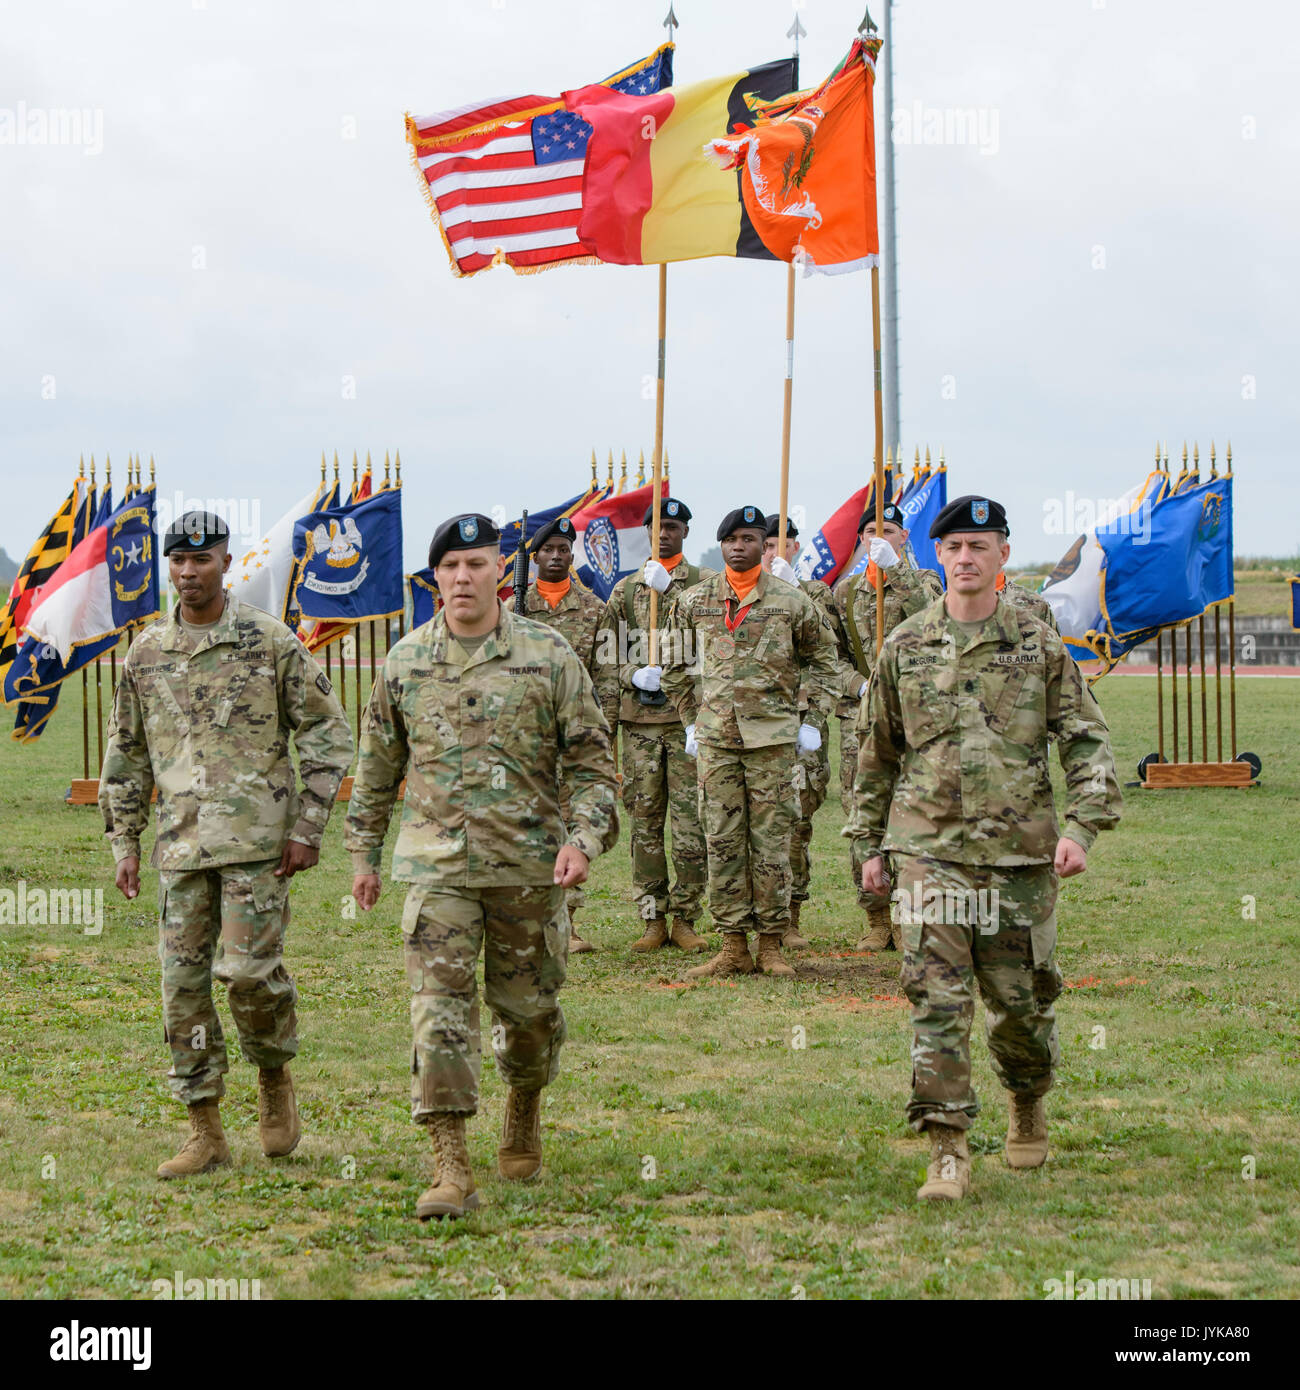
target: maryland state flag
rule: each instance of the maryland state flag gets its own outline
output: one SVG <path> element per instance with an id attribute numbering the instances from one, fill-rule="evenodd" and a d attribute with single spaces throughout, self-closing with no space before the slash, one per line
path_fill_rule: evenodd
<path id="1" fill-rule="evenodd" d="M 714 256 L 770 258 L 777 254 L 755 228 L 737 178 L 704 154 L 705 144 L 720 132 L 736 132 L 753 125 L 760 105 L 790 93 L 797 84 L 796 59 L 790 58 L 691 85 L 637 97 L 598 84 L 564 93 L 565 107 L 590 125 L 578 236 L 589 252 L 603 261 L 622 264 L 649 264 Z"/>
<path id="2" fill-rule="evenodd" d="M 840 65 L 821 86 L 790 101 L 759 104 L 751 128 L 739 134 L 710 140 L 706 151 L 725 169 L 740 168 L 745 212 L 762 243 L 775 258 L 804 265 L 805 272 L 840 273 L 877 265 L 879 247 L 877 226 L 873 86 L 878 40 L 857 40 Z"/>
<path id="3" fill-rule="evenodd" d="M 90 500 L 85 480 L 80 478 L 31 548 L 13 583 L 4 609 L 0 614 L 0 682 L 6 676 L 23 640 L 23 628 L 41 587 L 48 582 L 84 532 L 78 525 Z"/>

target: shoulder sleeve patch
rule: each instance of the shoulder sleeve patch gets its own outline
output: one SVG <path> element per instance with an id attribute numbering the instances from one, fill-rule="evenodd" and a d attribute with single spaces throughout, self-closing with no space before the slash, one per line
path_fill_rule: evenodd
<path id="1" fill-rule="evenodd" d="M 332 684 L 323 672 L 318 674 L 315 683 L 322 694 L 327 696 L 332 693 Z"/>

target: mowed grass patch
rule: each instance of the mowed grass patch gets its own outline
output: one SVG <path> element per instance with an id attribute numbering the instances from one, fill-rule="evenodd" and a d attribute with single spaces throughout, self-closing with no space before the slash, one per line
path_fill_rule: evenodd
<path id="1" fill-rule="evenodd" d="M 155 1278 L 259 1279 L 262 1297 L 1040 1297 L 1053 1277 L 1150 1278 L 1155 1297 L 1295 1296 L 1300 1290 L 1294 1115 L 1300 1088 L 1300 933 L 1292 864 L 1298 802 L 1294 682 L 1256 679 L 1239 686 L 1239 743 L 1264 759 L 1263 785 L 1248 791 L 1127 792 L 1121 829 L 1099 840 L 1086 875 L 1062 885 L 1060 962 L 1069 986 L 1058 1004 L 1063 1065 L 1048 1104 L 1054 1154 L 1043 1171 L 1013 1174 L 1000 1157 L 1007 1115 L 976 1020 L 973 1070 L 983 1110 L 973 1130 L 974 1192 L 959 1208 L 917 1206 L 927 1147 L 902 1124 L 910 1082 L 908 1014 L 894 954 L 854 955 L 863 926 L 851 889 L 837 791 L 818 815 L 812 899 L 802 921 L 815 949 L 798 959 L 798 978 L 684 984 L 681 953 L 631 954 L 641 924 L 630 898 L 627 842 L 595 864 L 581 925 L 599 953 L 572 958 L 563 999 L 569 1034 L 561 1077 L 544 1097 L 544 1174 L 532 1185 L 507 1185 L 494 1174 L 503 1089 L 489 1055 L 483 1063 L 483 1107 L 469 1134 L 484 1206 L 462 1224 L 420 1226 L 412 1207 L 433 1168 L 424 1133 L 409 1122 L 410 1021 L 399 934 L 401 887 L 389 884 L 374 914 L 351 913 L 340 807 L 320 867 L 295 881 L 287 960 L 299 984 L 302 1054 L 294 1066 L 305 1138 L 288 1160 L 265 1160 L 257 1140 L 254 1069 L 239 1057 L 222 991 L 217 996 L 233 1058 L 223 1113 L 235 1167 L 185 1183 L 158 1183 L 153 1172 L 184 1135 L 184 1112 L 168 1095 L 158 992 L 155 873 L 147 869 L 137 902 L 118 898 L 97 812 L 60 802 L 81 757 L 76 691 L 39 745 L 0 754 L 0 795 L 7 810 L 0 888 L 104 888 L 104 933 L 9 922 L 0 930 L 0 1294 L 148 1298 Z M 1098 691 L 1113 731 L 1121 782 L 1155 744 L 1153 679 L 1104 680 Z"/>

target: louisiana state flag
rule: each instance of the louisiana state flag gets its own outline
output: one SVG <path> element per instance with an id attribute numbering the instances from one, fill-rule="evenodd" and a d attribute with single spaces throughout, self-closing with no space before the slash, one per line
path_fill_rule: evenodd
<path id="1" fill-rule="evenodd" d="M 621 264 L 650 264 L 712 256 L 735 256 L 771 259 L 778 254 L 754 228 L 737 177 L 704 154 L 705 144 L 722 132 L 735 132 L 754 124 L 759 104 L 789 94 L 797 83 L 796 59 L 788 58 L 706 81 L 642 96 L 625 94 L 597 84 L 564 93 L 565 107 L 590 125 L 578 236 L 588 252 L 603 261 Z"/>
<path id="2" fill-rule="evenodd" d="M 354 503 L 309 513 L 294 524 L 293 553 L 300 563 L 295 593 L 303 617 L 350 622 L 393 616 L 403 611 L 401 488 L 390 488 Z"/>

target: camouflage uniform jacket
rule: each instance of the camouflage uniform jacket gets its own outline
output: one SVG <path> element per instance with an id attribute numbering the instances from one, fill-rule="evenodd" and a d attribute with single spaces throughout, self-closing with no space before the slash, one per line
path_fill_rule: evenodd
<path id="1" fill-rule="evenodd" d="M 702 675 L 700 692 L 687 667 L 681 662 L 665 667 L 663 685 L 685 725 L 695 724 L 698 742 L 733 748 L 757 748 L 796 741 L 800 721 L 797 693 L 805 682 L 810 705 L 828 718 L 833 711 L 838 679 L 834 636 L 816 606 L 801 590 L 763 571 L 744 603 L 736 597 L 724 573 L 698 584 L 684 595 L 677 606 L 677 621 L 684 632 L 694 632 Z M 726 627 L 727 599 L 737 613 L 748 604 L 749 612 L 732 632 Z"/>
<path id="2" fill-rule="evenodd" d="M 139 840 L 147 823 L 152 789 L 157 786 L 157 835 L 151 863 L 163 871 L 183 871 L 278 857 L 289 838 L 318 849 L 341 781 L 352 758 L 353 742 L 344 711 L 319 665 L 284 623 L 228 595 L 220 621 L 198 636 L 181 627 L 178 610 L 148 626 L 129 648 L 117 688 L 112 732 L 101 773 L 99 802 L 116 861 L 139 854 Z M 289 753 L 289 734 L 293 733 L 302 781 L 301 793 Z"/>
<path id="3" fill-rule="evenodd" d="M 876 589 L 865 570 L 860 574 L 851 576 L 835 587 L 834 596 L 848 652 L 846 677 L 840 689 L 841 699 L 836 712 L 842 718 L 852 717 L 857 711 L 861 693 L 859 687 L 870 674 L 876 658 Z M 923 610 L 944 592 L 941 580 L 933 571 L 916 569 L 904 555 L 897 564 L 883 571 L 884 633 L 886 637 L 906 618 Z"/>
<path id="4" fill-rule="evenodd" d="M 799 587 L 813 603 L 830 628 L 835 642 L 836 652 L 836 663 L 839 674 L 835 689 L 837 693 L 856 684 L 859 679 L 854 668 L 848 640 L 842 625 L 832 589 L 820 580 L 799 580 Z M 802 713 L 810 708 L 806 683 L 799 688 L 799 708 Z"/>
<path id="5" fill-rule="evenodd" d="M 555 630 L 501 607 L 498 626 L 471 655 L 450 634 L 442 612 L 398 642 L 388 654 L 364 716 L 360 754 L 347 817 L 345 842 L 357 873 L 378 873 L 388 822 L 403 774 L 407 783 L 392 871 L 395 880 L 433 887 L 496 887 L 515 884 L 552 884 L 556 853 L 567 842 L 592 860 L 617 840 L 614 767 L 608 726 L 597 704 L 589 675 L 567 642 Z M 568 789 L 570 832 L 566 835 L 557 794 L 561 775 Z"/>
<path id="6" fill-rule="evenodd" d="M 550 627 L 564 636 L 587 670 L 599 692 L 600 682 L 600 668 L 596 660 L 596 633 L 606 606 L 594 594 L 572 578 L 569 589 L 555 608 L 551 608 L 534 583 L 529 586 L 525 599 L 526 616 Z"/>
<path id="7" fill-rule="evenodd" d="M 1055 632 L 1059 633 L 1059 628 L 1051 605 L 1038 593 L 1033 592 L 1008 577 L 1001 592 L 1001 597 L 1016 607 L 1024 610 L 1045 623 Z"/>
<path id="8" fill-rule="evenodd" d="M 631 675 L 649 662 L 648 633 L 651 589 L 644 583 L 644 564 L 636 574 L 626 576 L 615 585 L 605 609 L 598 641 L 603 663 L 615 674 L 599 688 L 602 705 L 612 729 L 618 724 L 659 725 L 678 723 L 678 713 L 672 701 L 662 706 L 646 706 L 640 702 Z M 681 632 L 675 625 L 674 613 L 681 598 L 693 586 L 688 581 L 688 565 L 684 559 L 670 571 L 670 587 L 659 596 L 658 611 L 660 662 L 671 661 L 681 646 Z M 715 577 L 717 572 L 707 567 L 697 567 L 696 584 Z M 627 616 L 629 588 L 635 622 L 629 626 Z"/>
<path id="9" fill-rule="evenodd" d="M 846 831 L 865 860 L 885 849 L 964 864 L 1011 866 L 1052 863 L 1059 835 L 1047 758 L 1048 735 L 1058 738 L 1066 790 L 1066 836 L 1089 849 L 1097 833 L 1118 823 L 1121 803 L 1104 717 L 1059 637 L 1034 617 L 1002 601 L 974 637 L 957 636 L 942 599 L 905 621 L 888 636 L 857 718 L 860 746 L 852 822 Z"/>

